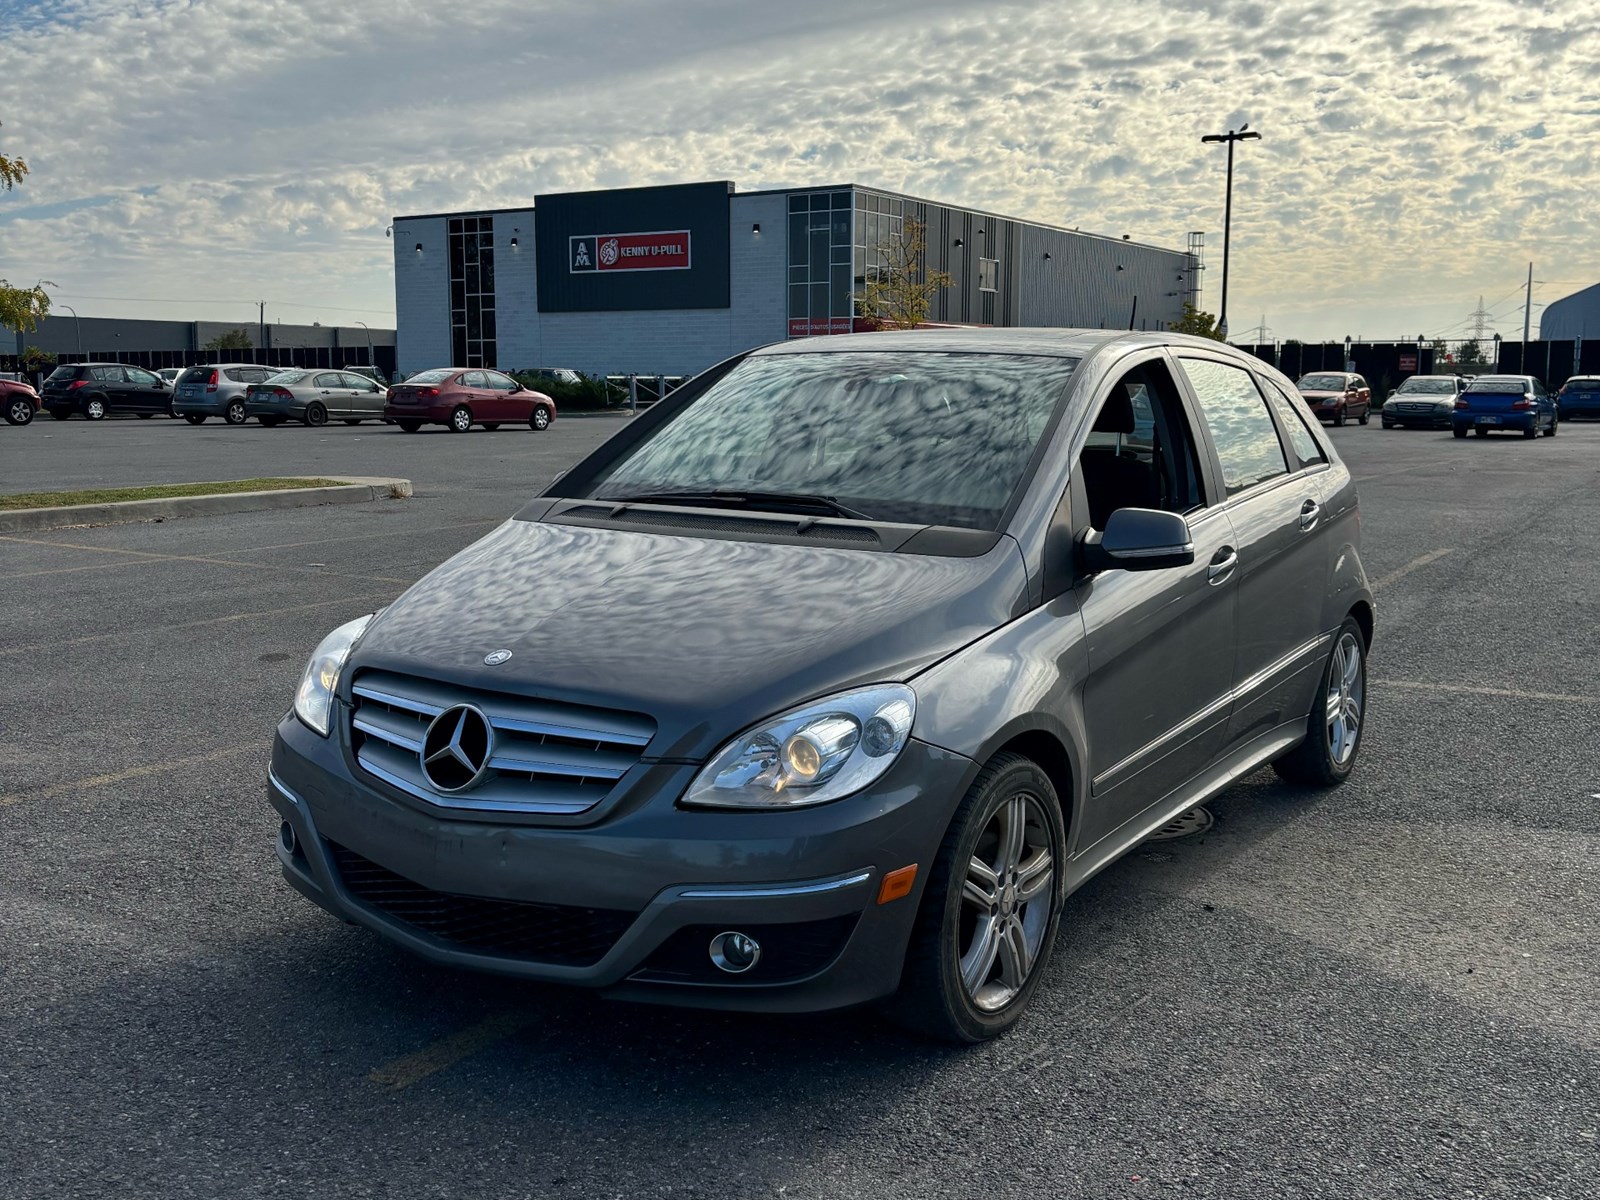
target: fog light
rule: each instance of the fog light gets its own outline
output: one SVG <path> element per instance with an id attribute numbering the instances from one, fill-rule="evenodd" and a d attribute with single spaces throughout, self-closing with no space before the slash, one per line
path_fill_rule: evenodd
<path id="1" fill-rule="evenodd" d="M 291 824 L 286 821 L 281 824 L 280 831 L 280 842 L 284 851 L 291 855 L 295 853 L 297 846 L 297 839 Z"/>
<path id="2" fill-rule="evenodd" d="M 709 951 L 712 962 L 718 969 L 731 974 L 738 974 L 748 971 L 756 965 L 761 955 L 760 945 L 754 938 L 736 931 L 718 933 L 710 942 Z"/>

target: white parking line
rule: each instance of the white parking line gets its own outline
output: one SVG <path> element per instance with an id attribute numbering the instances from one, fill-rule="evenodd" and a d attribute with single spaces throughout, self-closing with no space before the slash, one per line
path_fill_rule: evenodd
<path id="1" fill-rule="evenodd" d="M 1452 548 L 1440 548 L 1424 554 L 1395 570 L 1381 577 L 1371 584 L 1372 591 L 1375 593 L 1409 574 L 1442 558 L 1453 552 Z"/>
<path id="2" fill-rule="evenodd" d="M 1472 685 L 1463 685 L 1404 680 L 1373 680 L 1379 686 L 1420 691 L 1450 694 L 1479 695 L 1586 705 L 1600 705 L 1600 696 L 1588 696 L 1568 694 L 1539 692 Z"/>

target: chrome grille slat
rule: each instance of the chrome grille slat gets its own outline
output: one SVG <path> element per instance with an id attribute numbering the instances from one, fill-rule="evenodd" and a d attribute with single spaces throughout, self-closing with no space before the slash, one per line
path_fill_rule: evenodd
<path id="1" fill-rule="evenodd" d="M 581 812 L 601 802 L 624 775 L 639 762 L 655 723 L 639 715 L 471 690 L 387 672 L 368 671 L 353 682 L 352 744 L 358 763 L 366 772 L 431 805 L 449 809 L 565 814 Z M 431 720 L 450 706 L 468 703 L 483 712 L 495 734 L 495 747 L 484 778 L 465 792 L 444 794 L 429 786 L 418 757 Z"/>

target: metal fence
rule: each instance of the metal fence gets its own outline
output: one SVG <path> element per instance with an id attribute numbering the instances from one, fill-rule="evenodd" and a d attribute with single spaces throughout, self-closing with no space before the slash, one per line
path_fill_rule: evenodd
<path id="1" fill-rule="evenodd" d="M 1419 347 L 1415 341 L 1383 342 L 1352 342 L 1348 348 L 1349 360 L 1381 396 L 1413 374 L 1482 374 L 1487 373 L 1532 374 L 1554 390 L 1574 374 L 1600 375 L 1600 340 L 1570 339 L 1528 342 L 1525 357 L 1523 342 L 1503 341 L 1498 344 L 1486 341 L 1481 348 L 1489 361 L 1475 364 L 1460 364 L 1438 360 L 1434 348 L 1427 343 Z M 1345 370 L 1347 345 L 1343 341 L 1318 343 L 1286 342 L 1236 346 L 1273 365 L 1293 379 L 1311 371 Z"/>

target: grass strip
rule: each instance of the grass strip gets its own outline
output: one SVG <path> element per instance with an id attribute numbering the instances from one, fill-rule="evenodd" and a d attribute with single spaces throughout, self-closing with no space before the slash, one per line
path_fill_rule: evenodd
<path id="1" fill-rule="evenodd" d="M 261 477 L 241 480 L 154 485 L 139 487 L 103 488 L 10 494 L 0 495 L 0 511 L 55 507 L 153 499 L 233 494 L 247 492 L 343 486 L 342 481 L 323 478 L 283 477 Z"/>

